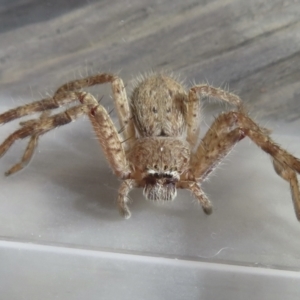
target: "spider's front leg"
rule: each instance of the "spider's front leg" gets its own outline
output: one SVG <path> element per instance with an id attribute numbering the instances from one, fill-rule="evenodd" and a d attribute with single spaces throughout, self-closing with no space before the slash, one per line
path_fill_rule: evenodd
<path id="1" fill-rule="evenodd" d="M 58 88 L 52 97 L 44 99 L 12 109 L 4 113 L 0 114 L 0 124 L 8 122 L 18 118 L 38 112 L 42 112 L 42 120 L 32 120 L 20 123 L 22 127 L 7 138 L 0 146 L 0 156 L 1 158 L 17 139 L 22 139 L 26 137 L 31 136 L 30 140 L 21 161 L 6 172 L 6 176 L 12 174 L 22 169 L 29 162 L 32 157 L 38 141 L 39 137 L 55 127 L 64 125 L 76 119 L 80 116 L 89 112 L 88 106 L 94 107 L 99 104 L 92 95 L 79 91 L 83 88 L 110 82 L 112 86 L 113 96 L 124 138 L 128 141 L 125 143 L 129 146 L 133 143 L 135 138 L 135 132 L 125 89 L 122 79 L 117 76 L 107 73 L 103 73 L 72 81 L 65 84 Z M 75 101 L 80 101 L 82 105 L 71 108 L 60 114 L 54 115 L 48 118 L 44 116 L 50 115 L 49 111 Z"/>
<path id="2" fill-rule="evenodd" d="M 102 105 L 98 105 L 91 109 L 88 115 L 99 142 L 100 142 L 101 146 L 106 158 L 108 161 L 116 176 L 122 179 L 127 179 L 130 173 L 130 169 L 127 160 L 124 148 L 122 142 L 115 126 L 112 120 L 109 115 L 105 109 Z"/>
<path id="3" fill-rule="evenodd" d="M 39 134 L 33 134 L 30 138 L 26 149 L 20 162 L 16 164 L 7 171 L 5 173 L 6 177 L 17 172 L 23 169 L 29 162 L 33 156 L 35 150 L 38 144 L 39 136 Z M 50 116 L 50 111 L 46 111 L 41 114 L 40 119 L 45 119 Z M 29 124 L 33 124 L 37 120 L 31 120 L 24 122 L 20 122 L 20 126 L 25 126 Z"/>
<path id="4" fill-rule="evenodd" d="M 296 215 L 298 220 L 300 221 L 300 192 L 296 172 L 300 173 L 300 160 L 296 158 L 276 144 L 266 133 L 265 129 L 260 127 L 244 113 L 232 111 L 230 112 L 221 114 L 215 121 L 202 140 L 197 150 L 192 157 L 191 164 L 193 175 L 197 181 L 203 181 L 223 158 L 227 155 L 237 142 L 247 136 L 257 145 L 263 150 L 272 156 L 274 160 L 274 167 L 278 175 L 289 182 L 290 184 Z"/>
<path id="5" fill-rule="evenodd" d="M 232 117 L 232 112 L 228 113 L 224 113 L 217 117 L 207 132 L 199 145 L 197 149 L 193 154 L 191 158 L 191 164 L 193 176 L 194 176 L 196 181 L 204 181 L 207 177 L 217 166 L 225 156 L 227 156 L 232 149 L 236 144 L 238 142 L 243 139 L 245 135 L 241 129 L 237 125 L 237 119 Z"/>
<path id="6" fill-rule="evenodd" d="M 106 158 L 116 176 L 124 180 L 120 188 L 118 202 L 120 213 L 126 218 L 130 218 L 130 213 L 127 204 L 127 195 L 134 186 L 135 181 L 130 179 L 130 169 L 126 157 L 125 150 L 119 135 L 115 126 L 109 115 L 103 106 L 99 105 L 97 101 L 91 94 L 83 92 L 78 92 L 78 98 L 83 105 L 73 107 L 61 113 L 49 117 L 47 113 L 43 113 L 39 120 L 31 120 L 21 123 L 22 127 L 7 138 L 0 147 L 0 157 L 8 150 L 17 139 L 22 139 L 30 136 L 31 138 L 27 148 L 20 163 L 13 166 L 5 175 L 9 175 L 22 169 L 30 160 L 36 147 L 38 138 L 43 134 L 59 126 L 67 124 L 81 116 L 87 114 L 91 122 L 97 137 L 101 145 Z"/>
<path id="7" fill-rule="evenodd" d="M 114 172 L 117 176 L 123 180 L 119 189 L 118 196 L 118 206 L 120 214 L 126 219 L 130 218 L 131 214 L 128 205 L 129 198 L 128 197 L 128 193 L 136 186 L 136 182 L 134 179 L 130 179 L 131 170 L 130 170 L 123 145 L 119 135 L 110 117 L 104 108 L 100 105 L 99 105 L 90 111 L 89 116 L 90 119 L 97 137 L 102 147 L 102 149 L 108 161 Z"/>

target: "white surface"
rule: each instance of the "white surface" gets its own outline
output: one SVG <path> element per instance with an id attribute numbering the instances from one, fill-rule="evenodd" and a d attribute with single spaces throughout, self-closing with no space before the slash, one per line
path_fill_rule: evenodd
<path id="1" fill-rule="evenodd" d="M 0 277 L 7 279 L 0 281 L 0 290 L 8 295 L 7 299 L 20 299 L 17 295 L 25 295 L 23 299 L 40 299 L 46 290 L 44 299 L 55 299 L 51 291 L 57 290 L 56 299 L 81 299 L 85 286 L 92 299 L 97 299 L 95 293 L 103 287 L 103 299 L 116 299 L 116 289 L 120 285 L 124 289 L 135 285 L 142 288 L 125 295 L 122 299 L 140 299 L 143 289 L 147 299 L 159 299 L 158 295 L 178 295 L 174 299 L 198 299 L 202 292 L 210 299 L 222 295 L 222 299 L 244 298 L 255 289 L 258 294 L 251 299 L 283 299 L 283 294 L 275 291 L 286 291 L 287 299 L 299 299 L 300 289 L 298 295 L 299 277 L 297 272 L 272 273 L 261 268 L 300 270 L 300 225 L 295 216 L 288 184 L 276 175 L 267 155 L 247 140 L 240 143 L 226 161 L 203 187 L 214 205 L 214 213 L 207 217 L 188 191 L 180 191 L 174 202 L 163 205 L 157 205 L 144 199 L 139 189 L 130 194 L 133 202 L 130 206 L 132 218 L 126 221 L 120 217 L 116 208 L 116 199 L 119 182 L 112 174 L 93 134 L 87 118 L 56 130 L 42 137 L 38 150 L 31 164 L 22 172 L 7 178 L 1 175 L 0 218 L 0 235 L 2 241 L 0 251 Z M 1 174 L 19 160 L 26 143 L 18 142 L 1 160 Z M 274 136 L 273 138 L 300 158 L 300 136 Z M 16 124 L 1 127 L 0 137 L 2 141 L 12 130 Z M 29 286 L 13 290 L 13 277 Z M 161 264 L 160 260 L 149 257 L 168 257 L 173 263 Z M 80 284 L 82 289 L 76 295 L 71 290 Z M 238 268 L 230 265 L 256 266 L 260 268 Z M 94 250 L 82 255 L 76 249 Z M 41 291 L 32 288 L 38 280 Z M 157 295 L 149 296 L 158 285 Z M 176 293 L 172 289 L 181 281 Z M 141 257 L 137 263 L 132 257 Z M 119 276 L 116 284 L 114 276 Z"/>
<path id="2" fill-rule="evenodd" d="M 165 299 L 180 300 L 185 299 L 196 300 L 200 299 L 211 300 L 220 299 L 225 300 L 239 299 L 266 300 L 299 299 L 300 274 L 295 272 L 283 271 L 200 262 L 150 257 L 145 256 L 94 251 L 17 243 L 0 243 L 0 248 L 2 256 L 1 269 L 9 270 L 1 279 L 0 284 L 2 299 L 19 299 L 68 300 L 97 299 L 113 300 L 120 299 L 124 300 L 139 299 L 148 300 Z"/>

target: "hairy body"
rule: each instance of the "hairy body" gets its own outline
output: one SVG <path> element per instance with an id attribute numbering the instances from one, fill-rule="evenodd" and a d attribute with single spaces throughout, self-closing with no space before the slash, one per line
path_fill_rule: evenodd
<path id="1" fill-rule="evenodd" d="M 52 97 L 28 104 L 11 110 L 0 115 L 0 123 L 6 123 L 14 119 L 37 112 L 42 112 L 40 118 L 20 123 L 21 127 L 9 136 L 0 146 L 0 157 L 4 154 L 16 140 L 30 137 L 29 142 L 21 161 L 7 171 L 6 176 L 21 170 L 30 161 L 40 136 L 58 126 L 65 125 L 83 115 L 88 115 L 106 158 L 116 176 L 122 180 L 118 195 L 118 207 L 122 216 L 129 218 L 131 214 L 128 205 L 128 194 L 132 188 L 143 188 L 143 193 L 146 199 L 156 201 L 167 201 L 174 200 L 178 188 L 190 190 L 202 206 L 205 213 L 209 214 L 213 211 L 211 203 L 201 188 L 201 184 L 239 141 L 247 136 L 263 150 L 272 156 L 275 172 L 290 184 L 296 216 L 300 221 L 300 192 L 296 173 L 300 173 L 300 161 L 275 143 L 269 136 L 269 131 L 256 124 L 247 114 L 238 96 L 206 84 L 193 86 L 188 91 L 174 77 L 159 73 L 140 78 L 135 85 L 129 103 L 123 82 L 119 77 L 111 74 L 104 73 L 70 82 L 61 86 Z M 219 115 L 208 130 L 203 139 L 199 142 L 201 98 L 210 96 L 233 105 L 235 109 Z M 84 87 L 111 82 L 114 100 L 118 115 L 121 131 L 117 130 L 115 125 L 104 107 L 89 93 L 82 91 Z M 50 115 L 51 110 L 72 102 L 80 103 L 61 113 Z"/>

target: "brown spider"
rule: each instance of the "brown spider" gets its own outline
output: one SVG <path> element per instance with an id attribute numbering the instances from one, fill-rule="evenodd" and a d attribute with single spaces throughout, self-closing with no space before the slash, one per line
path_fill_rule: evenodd
<path id="1" fill-rule="evenodd" d="M 128 194 L 134 187 L 144 187 L 143 194 L 147 199 L 157 201 L 167 201 L 175 199 L 178 188 L 190 190 L 196 197 L 207 215 L 213 211 L 211 203 L 202 190 L 200 186 L 221 160 L 228 154 L 235 144 L 247 136 L 256 144 L 273 157 L 274 168 L 278 175 L 290 183 L 295 212 L 298 220 L 300 220 L 300 193 L 296 172 L 300 173 L 300 161 L 276 144 L 269 136 L 269 131 L 259 126 L 245 113 L 240 98 L 233 94 L 206 84 L 193 86 L 188 92 L 173 78 L 164 74 L 152 74 L 138 80 L 132 93 L 131 100 L 129 104 L 123 82 L 118 76 L 104 73 L 67 83 L 60 87 L 52 98 L 48 98 L 10 110 L 0 115 L 0 124 L 37 112 L 42 112 L 40 119 L 21 122 L 21 128 L 12 133 L 0 146 L 0 157 L 9 149 L 16 140 L 31 137 L 21 161 L 5 173 L 9 175 L 22 169 L 30 161 L 40 136 L 58 126 L 65 125 L 83 115 L 88 115 L 106 158 L 116 176 L 122 180 L 118 195 L 118 209 L 127 220 L 130 216 L 128 205 Z M 227 102 L 236 106 L 236 110 L 222 113 L 215 120 L 202 140 L 198 143 L 200 112 L 200 102 L 199 97 L 210 96 Z M 80 89 L 109 82 L 112 86 L 113 96 L 118 115 L 122 133 L 118 132 L 108 113 L 91 94 Z M 80 104 L 52 116 L 48 111 L 78 100 Z"/>

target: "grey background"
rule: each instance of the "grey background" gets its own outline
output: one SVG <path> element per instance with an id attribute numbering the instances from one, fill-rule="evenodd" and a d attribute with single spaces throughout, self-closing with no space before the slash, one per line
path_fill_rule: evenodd
<path id="1" fill-rule="evenodd" d="M 251 111 L 260 113 L 260 117 L 291 122 L 299 119 L 300 109 L 298 104 L 300 92 L 299 81 L 300 76 L 299 67 L 300 32 L 299 27 L 300 4 L 298 0 L 286 1 L 279 0 L 265 1 L 190 1 L 78 1 L 2 1 L 0 16 L 1 46 L 0 61 L 1 91 L 10 95 L 27 99 L 37 99 L 39 93 L 43 93 L 80 74 L 99 72 L 119 72 L 127 83 L 139 74 L 152 70 L 167 69 L 180 74 L 189 81 L 201 82 L 206 81 L 217 86 L 224 86 L 237 93 L 251 106 Z"/>
<path id="2" fill-rule="evenodd" d="M 123 221 L 118 214 L 115 201 L 119 182 L 111 173 L 95 138 L 88 120 L 84 118 L 68 126 L 55 130 L 43 137 L 33 161 L 23 172 L 8 178 L 0 176 L 0 279 L 0 291 L 9 299 L 82 299 L 82 295 L 88 295 L 90 299 L 140 299 L 142 294 L 145 299 L 200 299 L 236 299 L 282 299 L 284 294 L 289 299 L 299 299 L 300 239 L 300 226 L 295 217 L 287 184 L 276 175 L 267 156 L 247 140 L 241 143 L 204 187 L 214 205 L 215 212 L 210 216 L 204 215 L 189 193 L 181 190 L 174 203 L 159 206 L 145 201 L 140 190 L 132 192 L 132 219 Z M 300 158 L 300 65 L 300 1 L 48 1 L 2 1 L 0 5 L 0 112 L 19 105 L 40 99 L 68 80 L 100 72 L 117 72 L 124 79 L 129 92 L 133 78 L 150 70 L 168 70 L 180 75 L 188 86 L 195 82 L 206 82 L 238 93 L 247 104 L 252 117 L 263 125 L 273 129 L 274 139 Z M 25 142 L 19 142 L 1 160 L 1 174 L 18 161 L 25 146 Z M 205 101 L 203 117 L 203 133 L 214 116 L 226 106 Z M 103 105 L 112 108 L 109 85 L 90 90 L 99 98 L 104 94 Z M 1 141 L 18 126 L 18 121 L 0 127 Z"/>

